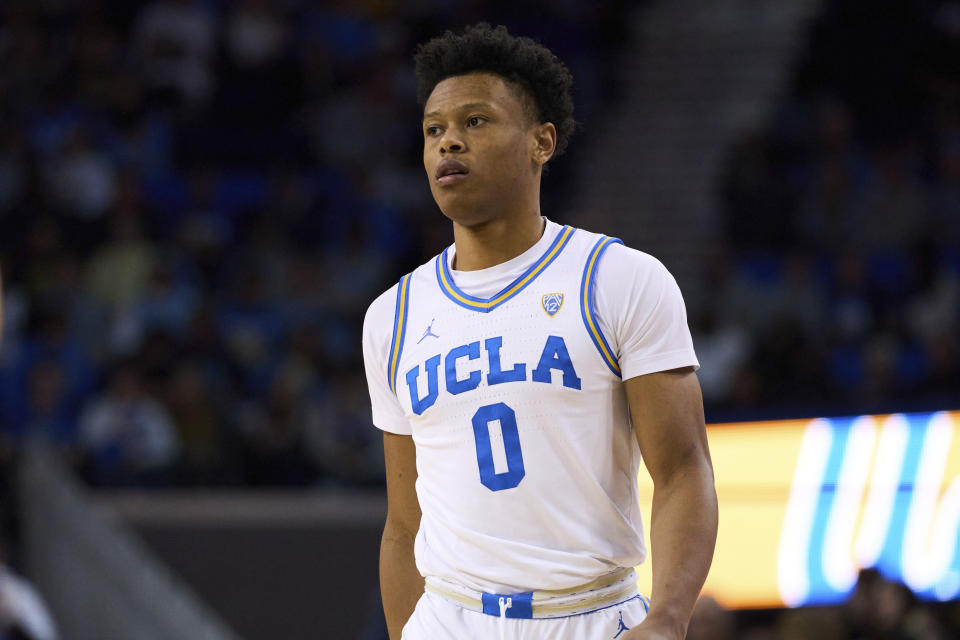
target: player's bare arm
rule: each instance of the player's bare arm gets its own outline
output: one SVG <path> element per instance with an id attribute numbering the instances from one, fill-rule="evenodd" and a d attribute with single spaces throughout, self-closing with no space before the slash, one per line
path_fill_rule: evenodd
<path id="1" fill-rule="evenodd" d="M 624 640 L 680 640 L 685 637 L 688 622 L 712 561 L 717 532 L 718 512 L 712 465 L 706 436 L 700 386 L 692 367 L 635 377 L 624 381 L 635 433 L 646 466 L 654 482 L 654 492 L 650 532 L 652 549 L 652 568 L 653 582 L 649 615 L 642 623 L 623 636 Z"/>
<path id="2" fill-rule="evenodd" d="M 420 524 L 421 512 L 415 489 L 417 473 L 416 468 L 415 447 L 411 436 L 384 432 L 384 447 L 388 503 L 388 510 L 381 543 L 380 562 L 380 583 L 385 616 L 391 640 L 400 640 L 402 627 L 407 622 L 424 590 L 424 580 L 415 566 L 414 553 L 414 541 Z"/>

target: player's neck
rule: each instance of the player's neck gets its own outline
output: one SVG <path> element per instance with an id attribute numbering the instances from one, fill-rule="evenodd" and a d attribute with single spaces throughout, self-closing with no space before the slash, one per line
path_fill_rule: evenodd
<path id="1" fill-rule="evenodd" d="M 456 249 L 453 268 L 460 271 L 473 271 L 488 268 L 515 258 L 529 249 L 539 241 L 545 229 L 545 220 L 537 209 L 533 214 L 517 219 L 495 219 L 476 226 L 468 227 L 454 223 L 454 234 Z"/>

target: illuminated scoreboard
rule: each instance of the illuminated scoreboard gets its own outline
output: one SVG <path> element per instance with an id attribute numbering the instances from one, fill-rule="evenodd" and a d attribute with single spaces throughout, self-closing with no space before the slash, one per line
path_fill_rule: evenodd
<path id="1" fill-rule="evenodd" d="M 903 583 L 925 599 L 944 600 L 960 598 L 960 411 L 771 422 L 710 425 L 708 429 L 720 507 L 720 522 L 716 555 L 704 590 L 729 607 L 772 607 L 843 602 L 850 594 L 861 568 L 875 568 L 888 578 Z M 639 480 L 641 503 L 648 532 L 652 484 L 644 469 Z M 650 595 L 650 562 L 639 567 L 641 591 Z"/>

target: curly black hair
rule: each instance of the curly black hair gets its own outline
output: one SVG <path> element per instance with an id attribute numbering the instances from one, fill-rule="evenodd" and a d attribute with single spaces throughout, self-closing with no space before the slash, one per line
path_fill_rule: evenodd
<path id="1" fill-rule="evenodd" d="M 531 114 L 539 122 L 552 122 L 558 131 L 554 158 L 563 153 L 574 130 L 573 105 L 571 94 L 572 76 L 566 66 L 549 49 L 529 38 L 512 36 L 504 26 L 491 27 L 487 22 L 466 27 L 461 35 L 449 31 L 418 46 L 414 58 L 418 83 L 418 103 L 423 106 L 437 84 L 446 78 L 477 72 L 490 72 L 498 75 L 522 90 L 525 104 L 531 101 L 536 112 Z"/>

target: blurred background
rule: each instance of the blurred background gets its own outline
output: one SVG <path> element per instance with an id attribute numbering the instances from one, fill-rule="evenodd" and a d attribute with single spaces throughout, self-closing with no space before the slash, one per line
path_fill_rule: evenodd
<path id="1" fill-rule="evenodd" d="M 0 5 L 0 251 L 4 317 L 0 375 L 0 593 L 18 593 L 20 628 L 0 637 L 51 638 L 37 617 L 47 608 L 63 638 L 385 638 L 375 572 L 384 507 L 381 435 L 372 427 L 360 348 L 362 314 L 375 296 L 453 241 L 448 222 L 433 204 L 420 161 L 422 143 L 411 56 L 417 42 L 482 19 L 550 46 L 573 72 L 578 133 L 544 180 L 542 210 L 551 219 L 616 236 L 664 261 L 684 290 L 709 423 L 960 410 L 960 3 L 955 0 L 616 0 L 612 2 L 464 0 L 237 0 L 4 0 Z M 719 592 L 700 603 L 690 639 L 960 638 L 960 604 L 923 597 L 878 571 L 864 573 L 842 600 L 813 607 L 736 608 Z"/>

